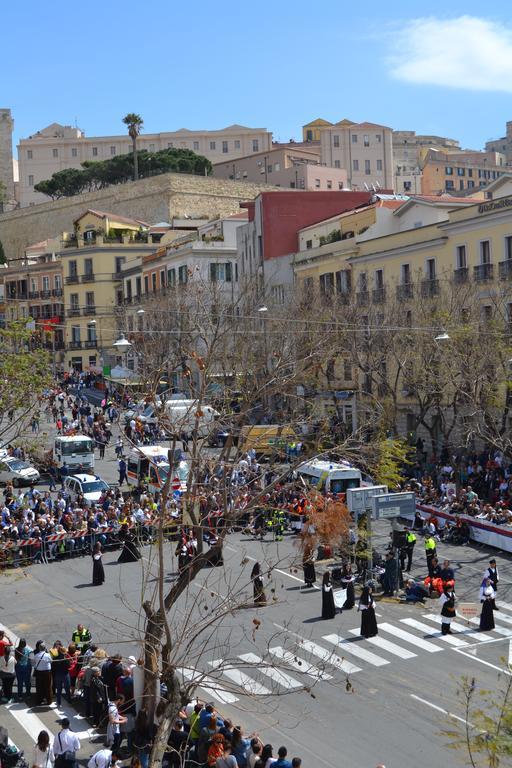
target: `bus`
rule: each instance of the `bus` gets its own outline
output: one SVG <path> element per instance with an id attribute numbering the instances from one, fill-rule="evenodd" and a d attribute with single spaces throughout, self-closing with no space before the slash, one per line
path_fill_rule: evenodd
<path id="1" fill-rule="evenodd" d="M 68 468 L 68 474 L 73 474 L 79 467 L 81 471 L 94 469 L 95 460 L 94 451 L 94 443 L 93 439 L 85 435 L 72 435 L 68 436 L 60 435 L 55 438 L 53 450 L 53 458 L 59 473 L 62 469 L 65 463 Z"/>
<path id="2" fill-rule="evenodd" d="M 127 470 L 128 482 L 137 485 L 141 482 L 146 482 L 150 492 L 161 491 L 166 481 L 170 467 L 168 459 L 168 448 L 160 445 L 142 446 L 131 451 L 127 460 Z M 174 458 L 174 476 L 172 480 L 180 483 L 179 491 L 183 493 L 186 489 L 189 469 L 188 464 L 182 457 L 182 449 L 176 448 Z"/>
<path id="3" fill-rule="evenodd" d="M 357 488 L 363 486 L 363 479 L 361 471 L 356 467 L 345 461 L 338 463 L 330 462 L 325 460 L 315 459 L 300 465 L 296 470 L 297 476 L 302 479 L 308 484 L 324 494 L 346 494 L 347 489 L 352 488 Z"/>

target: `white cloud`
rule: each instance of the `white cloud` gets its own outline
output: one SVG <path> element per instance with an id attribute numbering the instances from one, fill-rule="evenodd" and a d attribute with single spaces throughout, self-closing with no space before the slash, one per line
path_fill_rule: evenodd
<path id="1" fill-rule="evenodd" d="M 512 28 L 486 19 L 469 16 L 462 16 L 454 19 L 420 18 L 409 21 L 392 37 L 393 53 L 388 56 L 392 76 L 408 83 L 443 86 L 471 90 L 512 92 Z"/>

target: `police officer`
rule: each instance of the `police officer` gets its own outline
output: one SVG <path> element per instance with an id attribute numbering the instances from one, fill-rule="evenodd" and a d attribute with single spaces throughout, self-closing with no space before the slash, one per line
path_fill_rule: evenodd
<path id="1" fill-rule="evenodd" d="M 431 534 L 427 533 L 425 536 L 425 551 L 427 563 L 428 572 L 429 576 L 432 576 L 432 559 L 437 556 L 436 543 L 434 539 Z"/>
<path id="2" fill-rule="evenodd" d="M 85 628 L 83 624 L 78 624 L 76 629 L 72 635 L 71 641 L 75 644 L 81 655 L 83 655 L 88 648 L 91 641 L 91 634 L 88 628 Z"/>
<path id="3" fill-rule="evenodd" d="M 279 509 L 275 511 L 275 524 L 276 540 L 281 541 L 283 540 L 285 524 L 285 518 L 284 511 Z"/>
<path id="4" fill-rule="evenodd" d="M 412 565 L 412 560 L 414 547 L 417 539 L 414 533 L 410 529 L 406 527 L 405 530 L 405 538 L 406 542 L 403 551 L 402 549 L 403 555 L 402 569 L 406 571 L 406 572 L 410 572 Z M 404 568 L 405 556 L 407 556 L 407 566 L 408 567 Z"/>

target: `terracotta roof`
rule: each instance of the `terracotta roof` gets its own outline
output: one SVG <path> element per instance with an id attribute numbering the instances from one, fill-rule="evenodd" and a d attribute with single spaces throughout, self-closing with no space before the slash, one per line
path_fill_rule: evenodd
<path id="1" fill-rule="evenodd" d="M 149 225 L 145 222 L 116 214 L 108 212 L 101 211 L 94 209 L 88 209 L 73 221 L 75 223 L 85 216 L 88 212 L 103 219 L 109 218 L 116 222 L 139 226 L 149 227 Z"/>
<path id="2" fill-rule="evenodd" d="M 245 220 L 243 219 L 248 219 L 248 213 L 247 211 L 243 211 L 241 212 L 232 214 L 226 217 L 228 219 L 240 219 Z"/>
<path id="3" fill-rule="evenodd" d="M 376 204 L 378 207 L 382 207 L 390 209 L 394 209 L 398 208 L 402 205 L 408 201 L 401 199 L 403 200 L 378 200 Z"/>

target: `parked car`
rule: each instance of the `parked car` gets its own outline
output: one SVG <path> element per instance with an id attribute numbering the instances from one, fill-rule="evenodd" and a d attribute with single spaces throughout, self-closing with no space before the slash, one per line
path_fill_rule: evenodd
<path id="1" fill-rule="evenodd" d="M 78 496 L 82 496 L 88 506 L 98 502 L 104 492 L 109 490 L 110 486 L 104 480 L 97 476 L 85 474 L 76 474 L 65 477 L 64 484 L 64 490 L 74 502 Z"/>
<path id="2" fill-rule="evenodd" d="M 40 472 L 28 463 L 12 456 L 5 455 L 0 458 L 0 483 L 12 482 L 13 486 L 18 487 L 24 485 L 31 485 L 38 482 L 40 478 Z"/>

